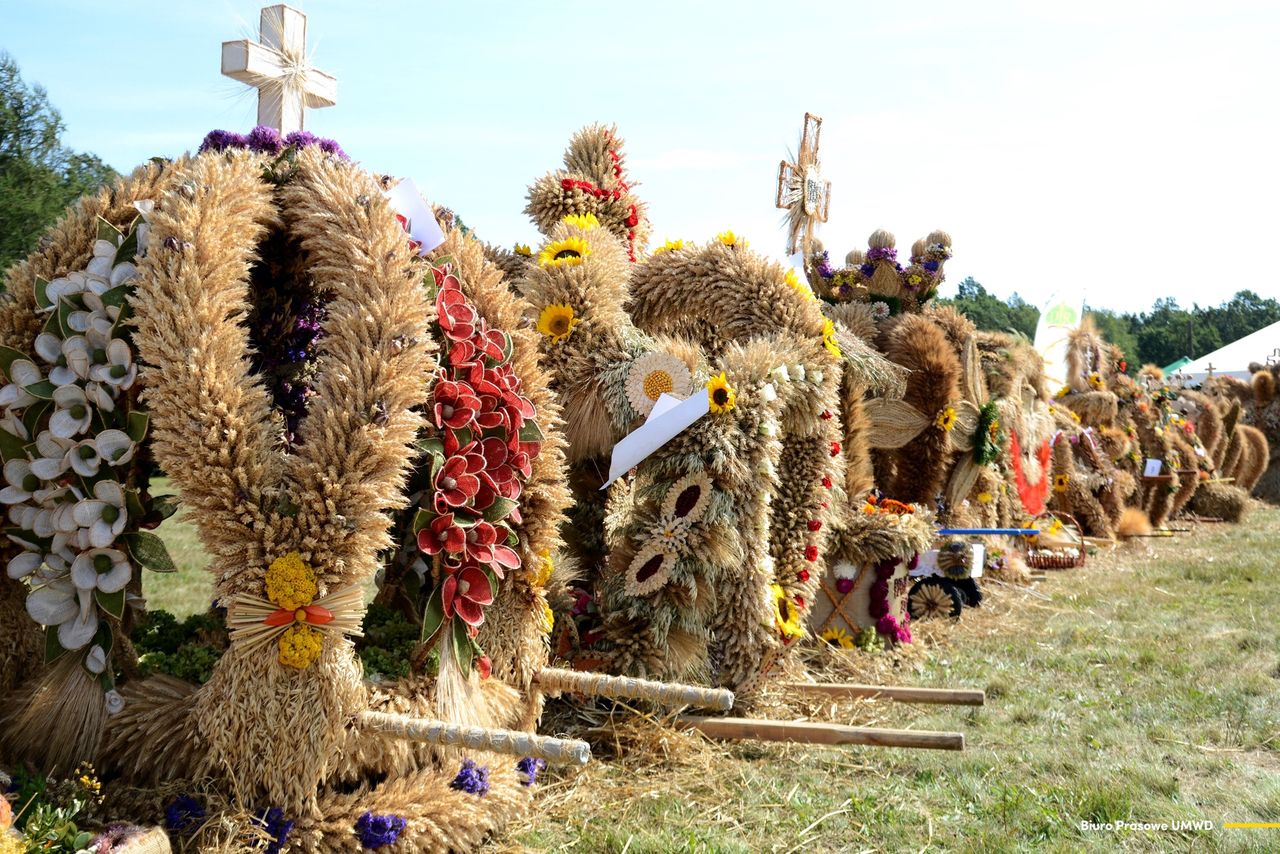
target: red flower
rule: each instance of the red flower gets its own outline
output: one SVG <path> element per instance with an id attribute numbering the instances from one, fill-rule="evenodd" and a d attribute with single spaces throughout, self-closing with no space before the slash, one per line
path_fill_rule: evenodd
<path id="1" fill-rule="evenodd" d="M 457 287 L 457 279 L 451 275 L 446 275 L 436 298 L 437 320 L 446 337 L 453 341 L 469 339 L 475 334 L 476 326 L 479 319 L 474 309 L 468 302 L 465 296 Z"/>
<path id="2" fill-rule="evenodd" d="M 801 569 L 797 574 L 797 579 L 801 582 L 806 582 L 810 577 L 810 573 L 806 570 Z"/>
<path id="3" fill-rule="evenodd" d="M 834 440 L 831 444 L 831 448 L 830 452 L 833 457 L 838 455 L 841 450 L 841 446 L 839 442 L 834 442 Z"/>
<path id="4" fill-rule="evenodd" d="M 480 626 L 484 619 L 483 607 L 494 602 L 494 593 L 488 577 L 483 571 L 475 567 L 467 567 L 456 573 L 445 577 L 442 588 L 442 601 L 445 618 L 452 618 L 455 614 L 470 626 Z"/>
<path id="5" fill-rule="evenodd" d="M 829 410 L 824 410 L 820 415 L 821 419 L 825 420 L 829 420 L 833 417 L 833 413 Z"/>
<path id="6" fill-rule="evenodd" d="M 805 550 L 805 558 L 809 561 L 816 561 L 818 558 L 818 548 L 814 545 L 808 545 Z"/>
<path id="7" fill-rule="evenodd" d="M 476 659 L 475 663 L 477 671 L 482 679 L 486 679 L 490 678 L 492 670 L 492 664 L 489 656 L 484 655 Z"/>
<path id="8" fill-rule="evenodd" d="M 443 506 L 452 507 L 463 507 L 475 498 L 480 488 L 481 483 L 478 473 L 483 470 L 483 458 L 477 454 L 466 454 L 449 457 L 435 477 L 436 508 L 443 511 Z"/>
<path id="9" fill-rule="evenodd" d="M 817 519 L 812 519 L 807 523 L 808 529 L 812 532 L 817 532 L 822 528 L 823 522 Z"/>
<path id="10" fill-rule="evenodd" d="M 476 562 L 485 564 L 493 562 L 493 548 L 498 539 L 498 534 L 493 525 L 486 521 L 478 521 L 464 533 L 466 555 Z"/>
<path id="11" fill-rule="evenodd" d="M 833 487 L 833 482 L 830 476 L 824 475 L 821 480 L 822 485 L 826 488 L 831 490 Z"/>
<path id="12" fill-rule="evenodd" d="M 468 426 L 475 418 L 481 406 L 481 400 L 472 393 L 472 389 L 464 383 L 441 379 L 433 389 L 435 423 L 437 427 L 448 427 L 455 430 Z"/>
<path id="13" fill-rule="evenodd" d="M 797 596 L 794 600 L 796 605 L 799 609 L 803 609 L 805 606 L 805 601 L 803 597 Z"/>
<path id="14" fill-rule="evenodd" d="M 466 530 L 454 524 L 455 517 L 451 512 L 436 516 L 429 527 L 418 532 L 417 541 L 419 549 L 426 554 L 434 555 L 443 550 L 448 553 L 455 554 L 463 551 L 466 544 Z"/>

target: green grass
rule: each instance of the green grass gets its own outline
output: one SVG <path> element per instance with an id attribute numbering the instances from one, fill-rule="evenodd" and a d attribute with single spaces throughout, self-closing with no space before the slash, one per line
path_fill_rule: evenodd
<path id="1" fill-rule="evenodd" d="M 195 524 L 181 511 L 163 522 L 156 532 L 163 538 L 172 558 L 179 569 L 176 573 L 147 573 L 144 579 L 144 588 L 149 608 L 167 610 L 181 617 L 207 610 L 212 600 L 212 578 L 204 571 L 210 561 L 197 536 Z M 157 495 L 177 492 L 165 477 L 152 482 L 151 493 Z"/>
<path id="2" fill-rule="evenodd" d="M 743 743 L 715 746 L 672 732 L 674 759 L 639 750 L 595 762 L 580 772 L 548 776 L 532 819 L 494 846 L 550 851 L 705 852 L 914 850 L 987 851 L 1271 851 L 1280 849 L 1280 829 L 1220 829 L 1222 821 L 1280 821 L 1280 622 L 1280 575 L 1272 570 L 1275 544 L 1280 541 L 1280 510 L 1262 507 L 1243 526 L 1207 525 L 1173 539 L 1146 540 L 1094 559 L 1083 569 L 1053 574 L 1031 592 L 987 586 L 989 601 L 953 626 L 916 626 L 924 642 L 894 670 L 887 656 L 867 660 L 885 683 L 986 688 L 989 702 L 981 709 L 874 704 L 841 707 L 838 722 L 965 732 L 969 745 L 964 753 Z M 206 608 L 211 588 L 193 525 L 171 518 L 160 529 L 181 572 L 147 577 L 149 605 L 185 614 Z M 1212 831 L 1085 831 L 1081 821 L 1171 822 L 1200 819 L 1220 825 Z"/>

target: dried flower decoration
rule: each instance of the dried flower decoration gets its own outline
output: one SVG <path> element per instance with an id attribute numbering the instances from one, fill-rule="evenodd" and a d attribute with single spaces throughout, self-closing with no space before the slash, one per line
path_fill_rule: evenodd
<path id="1" fill-rule="evenodd" d="M 559 344 L 568 338 L 576 325 L 580 322 L 571 306 L 564 304 L 552 304 L 543 308 L 539 316 L 536 327 L 538 332 L 551 339 L 551 344 Z"/>

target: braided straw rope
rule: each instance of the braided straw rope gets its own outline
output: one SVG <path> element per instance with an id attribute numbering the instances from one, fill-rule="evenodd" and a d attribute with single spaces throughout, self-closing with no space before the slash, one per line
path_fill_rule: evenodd
<path id="1" fill-rule="evenodd" d="M 585 765 L 590 761 L 591 753 L 589 744 L 581 740 L 556 738 L 518 731 L 451 724 L 443 721 L 378 712 L 367 711 L 358 715 L 358 723 L 369 732 L 436 745 L 456 747 L 461 746 L 473 751 L 484 751 L 515 756 L 531 756 L 559 764 Z"/>
<path id="2" fill-rule="evenodd" d="M 671 683 L 555 668 L 545 668 L 538 673 L 535 682 L 536 686 L 548 692 L 568 692 L 590 696 L 601 696 L 616 699 L 632 699 L 645 700 L 669 706 L 694 706 L 723 711 L 731 709 L 734 703 L 734 693 L 726 689 L 716 689 L 678 683 Z"/>

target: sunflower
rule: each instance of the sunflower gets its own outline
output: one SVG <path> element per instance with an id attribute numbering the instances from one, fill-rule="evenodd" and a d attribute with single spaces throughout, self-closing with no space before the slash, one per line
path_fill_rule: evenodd
<path id="1" fill-rule="evenodd" d="M 684 248 L 686 242 L 680 238 L 673 240 L 668 240 L 653 250 L 653 254 L 657 254 L 668 251 L 676 251 Z"/>
<path id="2" fill-rule="evenodd" d="M 533 254 L 531 248 L 526 244 L 516 243 L 513 249 L 514 254 L 524 257 L 529 257 Z"/>
<path id="3" fill-rule="evenodd" d="M 746 249 L 749 244 L 745 239 L 739 237 L 731 230 L 727 230 L 716 235 L 716 239 L 721 243 L 729 247 Z"/>
<path id="4" fill-rule="evenodd" d="M 836 339 L 836 330 L 833 321 L 827 318 L 824 322 L 822 335 L 824 347 L 836 358 L 841 358 L 842 352 Z"/>
<path id="5" fill-rule="evenodd" d="M 563 223 L 577 228 L 584 231 L 599 227 L 600 225 L 599 221 L 593 213 L 589 212 L 585 214 L 572 214 L 565 216 L 562 220 Z"/>
<path id="6" fill-rule="evenodd" d="M 935 419 L 935 425 L 945 432 L 950 432 L 956 423 L 957 417 L 956 410 L 952 407 L 948 406 L 939 412 Z"/>
<path id="7" fill-rule="evenodd" d="M 570 237 L 552 242 L 542 249 L 538 257 L 538 264 L 543 267 L 566 266 L 574 266 L 582 263 L 584 257 L 591 254 L 591 250 L 583 239 L 579 237 Z"/>
<path id="8" fill-rule="evenodd" d="M 794 603 L 790 601 L 782 587 L 777 584 L 770 584 L 770 592 L 773 600 L 775 624 L 778 631 L 786 638 L 796 638 L 805 636 L 799 612 Z"/>
<path id="9" fill-rule="evenodd" d="M 1069 394 L 1071 390 L 1069 386 L 1064 385 L 1054 395 L 1055 399 L 1060 399 L 1065 398 Z"/>
<path id="10" fill-rule="evenodd" d="M 995 499 L 991 492 L 981 492 L 976 496 L 979 504 L 989 504 Z"/>
<path id="11" fill-rule="evenodd" d="M 822 632 L 821 639 L 834 646 L 837 646 L 843 649 L 850 650 L 855 647 L 855 642 L 853 637 L 845 630 L 837 626 L 831 626 Z"/>
<path id="12" fill-rule="evenodd" d="M 815 300 L 816 296 L 807 282 L 801 281 L 794 268 L 786 270 L 784 278 L 785 283 L 807 300 Z"/>
<path id="13" fill-rule="evenodd" d="M 1088 382 L 1094 389 L 1101 390 L 1105 388 L 1105 382 L 1101 375 L 1097 372 L 1089 374 Z"/>
<path id="14" fill-rule="evenodd" d="M 572 307 L 565 304 L 551 304 L 543 308 L 537 323 L 537 331 L 550 338 L 552 344 L 558 344 L 567 339 L 579 321 Z"/>
<path id="15" fill-rule="evenodd" d="M 709 401 L 709 407 L 712 412 L 719 413 L 727 412 L 733 409 L 736 404 L 736 392 L 728 383 L 726 375 L 723 371 L 706 385 Z"/>
<path id="16" fill-rule="evenodd" d="M 1067 491 L 1070 478 L 1068 474 L 1058 474 L 1054 476 L 1053 487 L 1055 492 L 1060 493 L 1066 492 Z"/>

